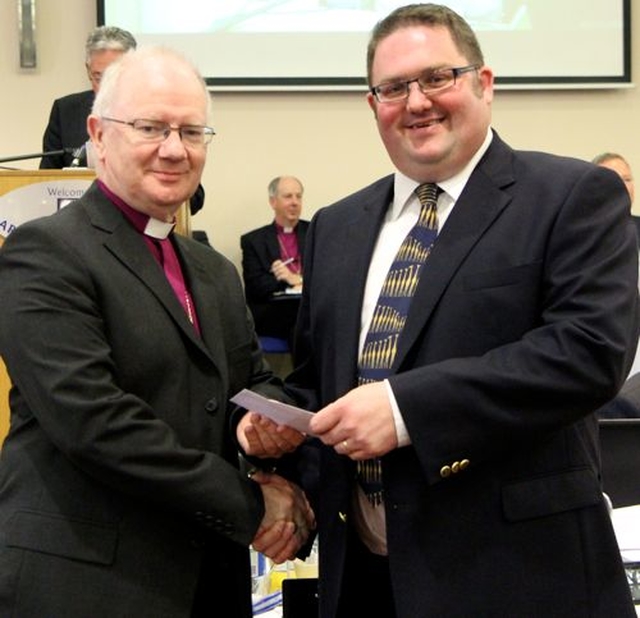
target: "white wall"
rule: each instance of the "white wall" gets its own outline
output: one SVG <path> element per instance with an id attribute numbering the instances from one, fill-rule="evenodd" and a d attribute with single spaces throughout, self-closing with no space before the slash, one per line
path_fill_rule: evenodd
<path id="1" fill-rule="evenodd" d="M 299 175 L 306 187 L 304 214 L 308 219 L 315 210 L 391 171 L 363 93 L 315 93 L 222 93 L 214 95 L 214 126 L 218 134 L 211 143 L 203 181 L 207 194 L 205 208 L 192 220 L 193 227 L 206 230 L 212 243 L 239 266 L 240 260 L 239 235 L 269 221 L 271 213 L 266 196 L 267 181 L 279 174 Z M 87 33 L 96 23 L 95 0 L 36 0 L 38 69 L 19 69 L 17 0 L 0 1 L 0 76 L 3 91 L 0 101 L 0 158 L 16 154 L 38 152 L 53 98 L 89 87 L 84 71 L 84 41 Z M 627 157 L 640 182 L 640 93 L 635 87 L 615 90 L 551 91 L 498 91 L 494 104 L 494 126 L 512 146 L 528 149 L 540 149 L 589 159 L 602 150 L 617 150 Z M 634 80 L 638 77 L 637 40 L 640 36 L 640 18 L 632 23 L 632 59 Z M 37 159 L 16 164 L 24 169 L 36 169 Z M 633 10 L 639 1 L 633 0 Z"/>

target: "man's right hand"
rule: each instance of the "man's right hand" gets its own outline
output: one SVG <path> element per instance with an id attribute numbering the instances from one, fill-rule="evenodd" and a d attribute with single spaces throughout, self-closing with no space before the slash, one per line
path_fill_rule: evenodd
<path id="1" fill-rule="evenodd" d="M 303 279 L 301 274 L 292 272 L 286 263 L 281 260 L 275 260 L 271 266 L 271 271 L 276 279 L 279 281 L 285 281 L 288 286 L 301 289 Z"/>

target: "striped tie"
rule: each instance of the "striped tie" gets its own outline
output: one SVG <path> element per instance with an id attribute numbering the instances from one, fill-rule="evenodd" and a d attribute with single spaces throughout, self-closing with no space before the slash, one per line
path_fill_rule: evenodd
<path id="1" fill-rule="evenodd" d="M 421 204 L 421 211 L 417 222 L 405 238 L 398 251 L 384 281 L 364 344 L 359 364 L 359 385 L 380 381 L 388 377 L 397 352 L 397 344 L 408 314 L 410 305 L 426 260 L 437 235 L 437 200 L 440 189 L 435 183 L 425 183 L 418 186 L 415 191 Z M 376 458 L 358 462 L 358 481 L 372 504 L 377 505 L 381 504 L 383 495 L 380 460 Z"/>

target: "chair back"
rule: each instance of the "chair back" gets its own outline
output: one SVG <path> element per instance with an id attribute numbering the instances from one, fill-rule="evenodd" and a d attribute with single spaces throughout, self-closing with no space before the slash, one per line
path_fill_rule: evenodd
<path id="1" fill-rule="evenodd" d="M 640 418 L 636 419 L 600 419 L 599 424 L 603 490 L 610 499 L 614 508 L 636 505 L 640 505 Z"/>

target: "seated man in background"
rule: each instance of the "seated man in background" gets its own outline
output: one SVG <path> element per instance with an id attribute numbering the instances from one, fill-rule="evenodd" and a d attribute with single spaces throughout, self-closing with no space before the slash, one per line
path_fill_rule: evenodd
<path id="1" fill-rule="evenodd" d="M 633 207 L 635 192 L 634 180 L 630 165 L 622 155 L 612 152 L 605 152 L 596 156 L 592 161 L 594 164 L 608 168 L 618 173 L 624 182 L 627 188 L 631 202 L 632 210 Z M 635 224 L 638 234 L 639 246 L 640 244 L 640 217 L 636 216 L 632 214 L 632 218 Z"/>
<path id="2" fill-rule="evenodd" d="M 42 157 L 39 168 L 44 169 L 59 169 L 72 166 L 87 167 L 86 151 L 79 152 L 89 139 L 86 125 L 87 117 L 91 111 L 95 96 L 99 89 L 103 72 L 115 60 L 128 50 L 136 48 L 136 41 L 132 34 L 125 30 L 111 26 L 98 26 L 88 34 L 85 46 L 85 65 L 92 89 L 67 95 L 54 101 L 51 110 L 48 124 L 43 137 L 43 152 L 51 152 L 67 149 L 68 151 L 63 154 L 50 155 Z M 78 153 L 80 155 L 75 162 Z"/>
<path id="3" fill-rule="evenodd" d="M 257 334 L 287 339 L 290 343 L 296 320 L 303 280 L 303 269 L 302 258 L 308 221 L 300 219 L 304 189 L 302 184 L 297 178 L 290 176 L 280 176 L 273 179 L 268 186 L 269 203 L 274 212 L 273 222 L 241 236 L 242 262 L 243 275 L 247 300 L 255 321 Z"/>
<path id="4" fill-rule="evenodd" d="M 640 356 L 636 350 L 636 355 L 627 380 L 618 395 L 607 404 L 598 410 L 598 417 L 603 418 L 640 418 Z M 622 155 L 612 152 L 605 152 L 598 155 L 592 160 L 594 164 L 611 169 L 617 173 L 625 183 L 633 207 L 635 192 L 634 180 L 630 165 Z M 638 235 L 638 241 L 640 247 L 640 217 L 632 215 Z"/>

